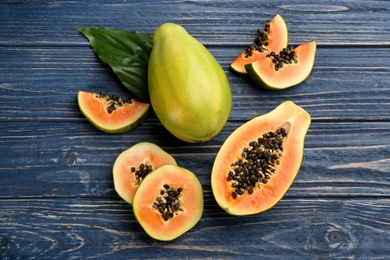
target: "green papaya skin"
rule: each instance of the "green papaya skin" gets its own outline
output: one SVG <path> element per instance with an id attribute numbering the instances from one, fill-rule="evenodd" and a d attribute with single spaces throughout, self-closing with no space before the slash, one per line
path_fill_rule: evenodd
<path id="1" fill-rule="evenodd" d="M 149 93 L 152 106 L 156 115 L 164 127 L 176 137 L 187 142 L 194 143 L 208 141 L 217 135 L 223 128 L 230 114 L 232 103 L 232 97 L 229 83 L 224 70 L 212 54 L 197 40 L 188 33 L 182 26 L 172 23 L 166 23 L 159 26 L 154 33 L 153 40 L 153 46 L 148 65 L 148 79 Z"/>

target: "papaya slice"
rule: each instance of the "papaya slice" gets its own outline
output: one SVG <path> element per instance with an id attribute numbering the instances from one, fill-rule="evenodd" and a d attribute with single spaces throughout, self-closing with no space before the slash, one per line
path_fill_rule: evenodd
<path id="1" fill-rule="evenodd" d="M 136 192 L 133 202 L 133 211 L 136 218 L 139 223 L 148 235 L 157 240 L 168 241 L 172 240 L 182 235 L 195 226 L 201 218 L 204 206 L 203 191 L 201 184 L 195 175 L 190 171 L 176 165 L 163 165 L 152 172 L 146 177 Z"/>
<path id="2" fill-rule="evenodd" d="M 99 94 L 83 91 L 79 91 L 77 96 L 79 108 L 85 117 L 97 128 L 108 133 L 122 133 L 133 129 L 143 123 L 146 119 L 151 108 L 150 104 L 137 101 L 133 99 L 125 100 L 116 96 L 110 96 L 105 93 L 99 93 Z"/>
<path id="3" fill-rule="evenodd" d="M 284 20 L 281 15 L 277 14 L 266 24 L 264 30 L 258 29 L 257 32 L 257 36 L 251 45 L 239 54 L 233 62 L 231 63 L 230 68 L 234 71 L 241 74 L 247 74 L 246 70 L 245 65 L 253 62 L 259 59 L 263 58 L 269 53 L 273 51 L 277 52 L 288 46 L 288 31 L 287 26 Z"/>
<path id="4" fill-rule="evenodd" d="M 261 87 L 273 90 L 279 90 L 288 88 L 297 85 L 305 80 L 310 74 L 314 65 L 316 50 L 316 42 L 312 41 L 301 45 L 295 48 L 292 47 L 284 49 L 277 54 L 273 52 L 258 60 L 245 66 L 249 76 Z"/>
<path id="5" fill-rule="evenodd" d="M 311 117 L 304 109 L 290 101 L 286 101 L 270 112 L 250 120 L 238 128 L 229 136 L 221 147 L 217 155 L 212 169 L 211 184 L 214 196 L 219 206 L 232 215 L 248 215 L 260 213 L 273 207 L 284 195 L 288 190 L 298 173 L 303 157 L 305 137 L 311 122 Z"/>
<path id="6" fill-rule="evenodd" d="M 113 177 L 114 187 L 118 195 L 125 201 L 130 204 L 133 202 L 134 194 L 146 176 L 155 169 L 163 165 L 168 164 L 176 165 L 176 160 L 169 154 L 157 145 L 149 142 L 140 142 L 120 153 L 116 159 L 113 166 Z"/>

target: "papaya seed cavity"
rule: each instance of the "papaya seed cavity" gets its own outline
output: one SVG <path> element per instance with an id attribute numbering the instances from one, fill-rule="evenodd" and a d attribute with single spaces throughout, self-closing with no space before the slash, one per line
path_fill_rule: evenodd
<path id="1" fill-rule="evenodd" d="M 260 184 L 267 184 L 272 175 L 276 173 L 275 169 L 280 163 L 280 158 L 282 157 L 283 149 L 283 143 L 287 136 L 289 128 L 283 128 L 284 125 L 273 132 L 268 132 L 264 134 L 256 140 L 249 143 L 247 147 L 244 148 L 239 156 L 237 161 L 231 164 L 231 169 L 228 173 L 227 180 L 230 184 L 232 188 L 232 196 L 235 200 L 240 196 L 246 194 L 244 193 L 252 194 L 255 188 L 260 186 Z"/>
<path id="2" fill-rule="evenodd" d="M 265 26 L 263 30 L 261 29 L 257 29 L 257 35 L 255 39 L 251 45 L 245 50 L 245 58 L 247 58 L 253 55 L 254 51 L 257 51 L 262 52 L 267 51 L 269 44 L 268 37 L 268 33 L 270 29 L 270 24 L 268 21 Z"/>
<path id="3" fill-rule="evenodd" d="M 139 185 L 146 176 L 148 174 L 153 171 L 153 167 L 149 164 L 146 163 L 142 163 L 137 167 L 134 166 L 130 167 L 130 172 L 135 175 L 136 180 L 136 184 Z"/>
<path id="4" fill-rule="evenodd" d="M 118 108 L 123 106 L 127 104 L 131 104 L 133 101 L 134 100 L 130 98 L 126 100 L 114 95 L 110 96 L 106 93 L 104 92 L 102 92 L 98 94 L 97 93 L 96 98 L 100 99 L 105 102 L 107 109 L 107 111 L 109 114 L 116 110 Z"/>
<path id="5" fill-rule="evenodd" d="M 273 63 L 274 63 L 274 67 L 275 71 L 277 71 L 282 68 L 284 64 L 289 64 L 298 63 L 297 55 L 293 47 L 287 47 L 289 48 L 285 48 L 277 54 L 274 52 L 269 53 L 266 57 L 269 58 L 271 58 Z"/>
<path id="6" fill-rule="evenodd" d="M 152 206 L 152 207 L 160 213 L 163 220 L 167 221 L 175 216 L 179 214 L 180 211 L 183 211 L 181 204 L 180 198 L 182 194 L 183 190 L 182 187 L 173 188 L 168 184 L 164 184 L 161 190 L 159 195 L 156 199 Z"/>

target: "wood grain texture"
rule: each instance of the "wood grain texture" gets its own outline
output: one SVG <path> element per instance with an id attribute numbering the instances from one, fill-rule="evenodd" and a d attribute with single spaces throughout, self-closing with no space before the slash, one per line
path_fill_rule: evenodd
<path id="1" fill-rule="evenodd" d="M 390 77 L 388 61 L 390 57 L 389 52 L 384 48 L 371 48 L 367 50 L 360 48 L 319 48 L 316 55 L 316 64 L 311 74 L 307 80 L 298 86 L 279 92 L 262 90 L 255 86 L 248 78 L 237 75 L 229 70 L 229 65 L 242 49 L 229 47 L 209 47 L 210 51 L 214 54 L 225 70 L 231 85 L 233 96 L 233 109 L 229 120 L 247 120 L 255 116 L 269 111 L 285 100 L 290 99 L 307 109 L 312 116 L 313 120 L 347 120 L 378 121 L 389 120 L 389 93 Z M 2 93 L 3 108 L 0 112 L 0 119 L 6 121 L 33 120 L 73 120 L 82 118 L 75 103 L 78 90 L 97 92 L 103 91 L 127 97 L 127 93 L 111 70 L 97 58 L 90 47 L 85 47 L 64 47 L 60 49 L 56 48 L 44 48 L 6 47 L 0 48 L 0 55 L 5 58 L 0 60 L 0 70 L 2 79 L 0 86 Z M 26 99 L 19 99 L 25 93 L 30 93 Z M 356 54 L 365 52 L 367 55 L 363 57 Z"/>
<path id="2" fill-rule="evenodd" d="M 170 21 L 182 24 L 188 28 L 189 32 L 206 44 L 221 45 L 242 45 L 246 40 L 248 44 L 252 40 L 254 30 L 263 25 L 277 13 L 282 14 L 288 23 L 292 43 L 299 43 L 311 39 L 316 40 L 325 45 L 381 45 L 390 43 L 390 36 L 385 25 L 389 23 L 390 2 L 386 1 L 329 1 L 319 3 L 311 0 L 286 2 L 282 1 L 232 1 L 183 1 L 179 0 L 169 1 L 163 1 L 155 0 L 146 2 L 141 0 L 131 1 L 74 1 L 70 2 L 56 1 L 32 1 L 27 3 L 22 0 L 0 2 L 0 14 L 3 26 L 0 30 L 0 45 L 26 45 L 79 44 L 83 42 L 73 30 L 79 27 L 96 27 L 105 26 L 119 29 L 136 30 L 148 33 L 152 33 L 159 24 Z"/>
<path id="3" fill-rule="evenodd" d="M 54 259 L 205 258 L 234 259 L 241 257 L 256 259 L 386 259 L 390 256 L 390 152 L 390 55 L 388 50 L 390 45 L 390 1 L 333 1 L 219 1 L 145 0 L 41 1 L 4 0 L 0 4 L 0 259 Z M 160 24 L 169 21 L 181 24 L 213 53 L 227 74 L 233 94 L 233 108 L 227 124 L 217 137 L 206 143 L 190 144 L 176 139 L 165 130 L 153 113 L 144 124 L 130 132 L 118 135 L 106 134 L 94 128 L 79 111 L 76 100 L 77 91 L 106 92 L 126 97 L 127 93 L 111 70 L 96 57 L 87 40 L 76 29 L 82 27 L 106 27 L 150 33 Z M 254 117 L 268 112 L 288 98 L 306 109 L 312 115 L 312 123 L 305 141 L 304 160 L 295 182 L 280 203 L 270 210 L 258 215 L 243 217 L 228 216 L 216 203 L 210 187 L 210 173 L 215 156 L 223 142 L 234 129 Z M 176 158 L 178 164 L 194 172 L 199 178 L 204 188 L 205 210 L 202 219 L 190 232 L 171 242 L 160 242 L 152 239 L 143 231 L 134 218 L 131 206 L 122 201 L 115 192 L 112 180 L 112 164 L 119 153 L 141 140 L 156 143 Z M 281 14 L 288 24 L 290 44 L 295 45 L 316 39 L 318 46 L 314 70 L 307 80 L 294 88 L 276 92 L 259 89 L 247 78 L 229 71 L 230 62 L 253 40 L 256 30 L 277 13 Z"/>
<path id="4" fill-rule="evenodd" d="M 235 217 L 219 211 L 216 205 L 209 203 L 200 222 L 189 232 L 170 243 L 156 241 L 147 236 L 135 220 L 131 207 L 123 202 L 114 200 L 86 200 L 80 199 L 66 200 L 29 199 L 0 201 L 1 210 L 0 235 L 0 256 L 4 259 L 24 258 L 67 259 L 98 259 L 155 258 L 235 258 L 244 256 L 255 259 L 259 257 L 272 258 L 297 258 L 301 259 L 352 258 L 356 256 L 363 258 L 386 258 L 390 252 L 388 246 L 390 240 L 389 219 L 384 216 L 390 214 L 390 201 L 386 199 L 368 199 L 356 200 L 352 199 L 334 200 L 309 199 L 305 200 L 283 200 L 273 209 L 258 215 L 246 217 Z"/>
<path id="5" fill-rule="evenodd" d="M 119 153 L 140 141 L 146 141 L 155 143 L 174 156 L 178 163 L 197 174 L 206 190 L 210 192 L 210 175 L 215 156 L 223 142 L 231 132 L 239 126 L 242 122 L 227 122 L 223 132 L 211 141 L 201 144 L 189 144 L 179 141 L 166 131 L 157 121 L 147 122 L 130 132 L 120 135 L 109 135 L 97 130 L 84 118 L 71 123 L 51 122 L 25 123 L 14 123 L 0 127 L 3 134 L 0 139 L 0 146 L 9 149 L 0 156 L 0 170 L 2 174 L 2 189 L 0 189 L 0 198 L 37 197 L 117 197 L 112 184 L 112 165 Z M 313 122 L 306 137 L 304 158 L 299 175 L 288 193 L 287 197 L 361 197 L 371 196 L 388 197 L 390 193 L 390 167 L 389 146 L 390 140 L 389 123 L 368 122 L 357 125 L 353 122 L 334 123 Z"/>

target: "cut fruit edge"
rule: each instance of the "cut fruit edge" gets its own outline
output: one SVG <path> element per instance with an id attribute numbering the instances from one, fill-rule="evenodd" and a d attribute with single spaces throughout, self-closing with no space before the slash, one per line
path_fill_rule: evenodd
<path id="1" fill-rule="evenodd" d="M 140 184 L 138 182 L 134 172 L 130 172 L 133 166 L 137 171 L 141 164 L 152 167 L 152 171 L 165 164 L 177 165 L 176 161 L 170 154 L 154 143 L 144 142 L 140 142 L 121 152 L 117 157 L 112 168 L 114 187 L 118 195 L 125 201 L 131 205 L 133 201 L 134 195 Z M 141 183 L 144 179 L 140 179 Z"/>
<path id="2" fill-rule="evenodd" d="M 298 56 L 298 63 L 286 64 L 282 68 L 277 71 L 274 68 L 274 64 L 271 58 L 266 57 L 251 63 L 245 65 L 248 74 L 257 85 L 264 88 L 272 90 L 279 90 L 284 89 L 298 85 L 308 78 L 314 66 L 316 51 L 316 41 L 312 41 L 303 44 L 295 48 L 294 50 Z"/>
<path id="3" fill-rule="evenodd" d="M 107 105 L 102 102 L 96 97 L 99 94 L 83 91 L 79 91 L 77 97 L 79 107 L 82 113 L 95 127 L 102 131 L 109 133 L 122 133 L 131 130 L 140 125 L 146 120 L 151 109 L 151 105 L 149 103 L 145 103 L 133 100 L 130 104 L 123 105 L 122 107 L 119 107 L 110 113 L 107 112 Z"/>
<path id="4" fill-rule="evenodd" d="M 309 128 L 311 120 L 310 114 L 301 107 L 295 104 L 291 101 L 286 101 L 281 104 L 272 111 L 266 114 L 254 118 L 238 128 L 228 137 L 218 153 L 213 168 L 211 179 L 212 190 L 217 202 L 221 208 L 231 215 L 247 215 L 256 214 L 267 210 L 273 207 L 284 195 L 292 184 L 298 172 L 303 159 L 304 140 L 299 146 L 295 146 L 288 154 L 300 154 L 301 159 L 288 162 L 296 174 L 291 174 L 291 183 L 280 188 L 276 194 L 271 189 L 274 185 L 263 185 L 261 189 L 256 189 L 253 195 L 246 195 L 240 199 L 233 200 L 231 196 L 231 188 L 226 180 L 230 165 L 241 152 L 243 148 L 247 146 L 248 139 L 252 140 L 258 139 L 259 133 L 249 133 L 252 131 L 246 127 L 248 123 L 256 125 L 256 124 L 269 125 L 269 131 L 274 131 L 282 126 L 287 125 L 291 128 L 288 130 L 297 133 L 297 136 L 288 135 L 285 142 L 294 143 L 299 142 L 296 140 L 303 140 Z M 249 209 L 245 203 L 245 196 L 251 196 L 261 193 L 274 194 L 267 201 L 257 200 L 257 206 Z M 288 115 L 281 120 L 269 114 L 273 112 L 280 113 L 284 110 L 288 110 Z M 304 123 L 304 127 L 297 132 L 294 128 Z M 270 179 L 274 182 L 279 178 L 277 174 Z M 238 143 L 237 140 L 243 139 L 239 136 L 246 136 L 246 138 Z M 286 158 L 287 154 L 282 155 Z M 283 195 L 279 197 L 276 195 Z M 230 147 L 236 147 L 233 149 Z"/>
<path id="5" fill-rule="evenodd" d="M 230 68 L 237 73 L 244 75 L 248 74 L 247 73 L 245 65 L 260 59 L 264 57 L 269 53 L 273 51 L 277 52 L 278 51 L 288 46 L 288 30 L 287 25 L 285 21 L 281 15 L 277 14 L 269 21 L 270 27 L 270 31 L 268 35 L 268 39 L 269 43 L 268 50 L 263 52 L 255 51 L 253 55 L 247 58 L 246 57 L 246 50 L 242 51 L 235 59 L 230 65 Z M 274 45 L 271 43 L 278 41 L 278 43 L 274 43 Z"/>

